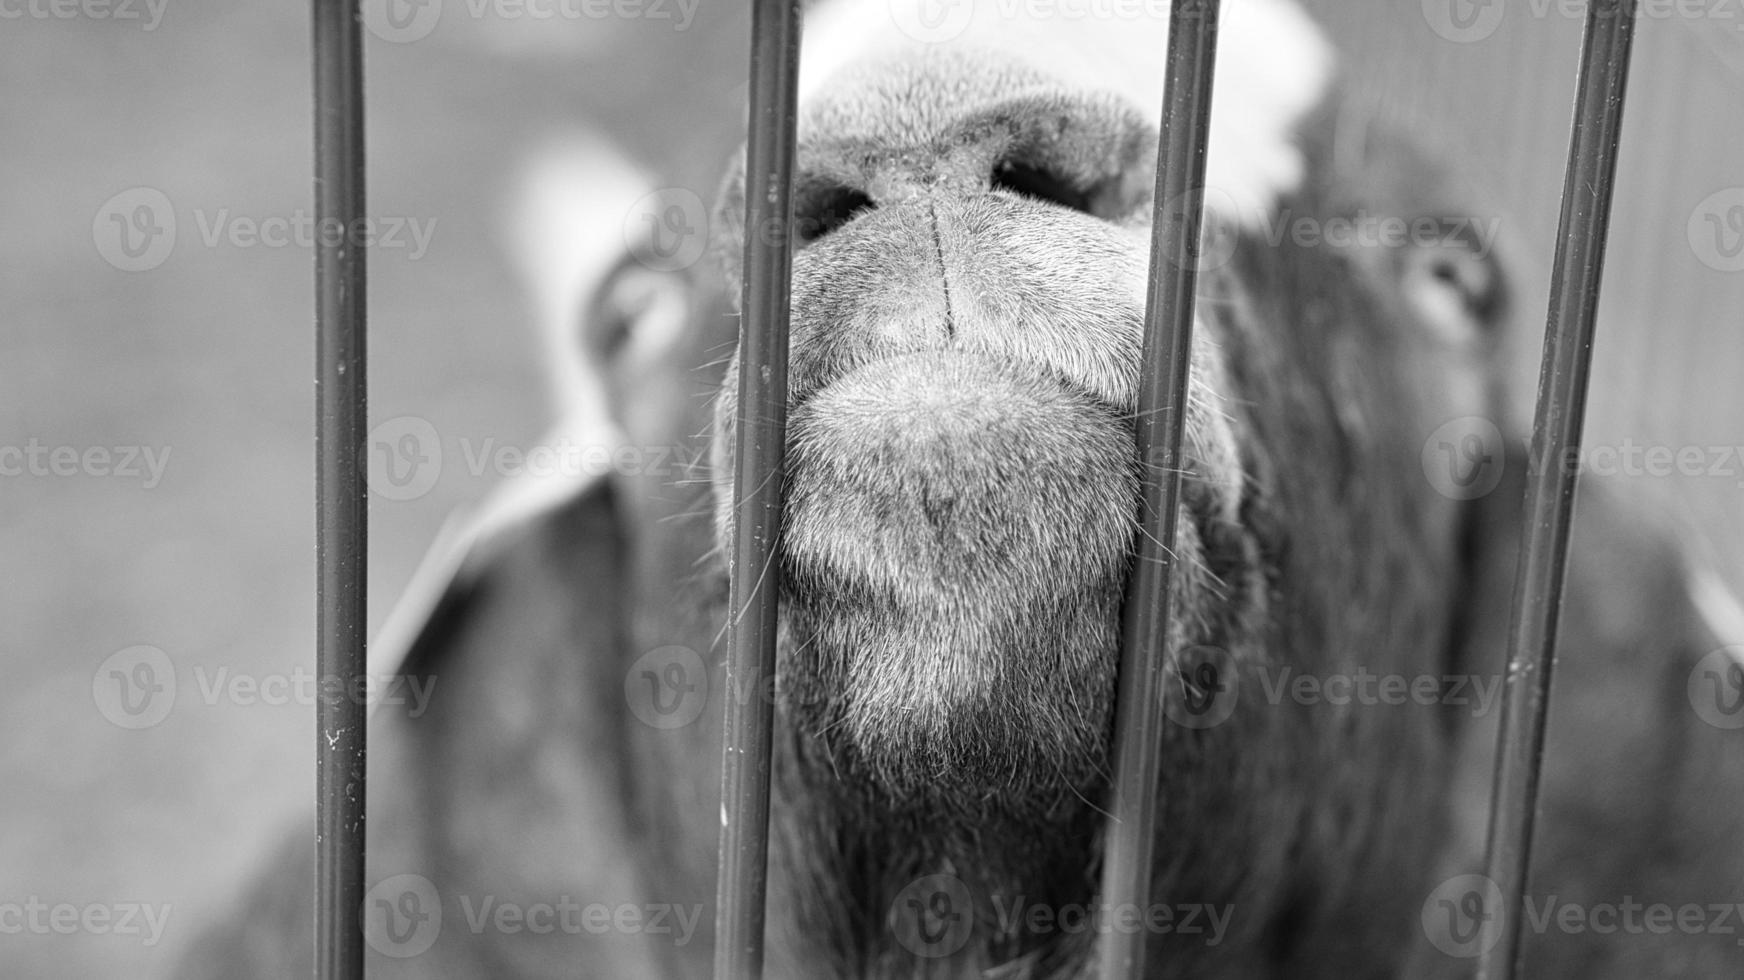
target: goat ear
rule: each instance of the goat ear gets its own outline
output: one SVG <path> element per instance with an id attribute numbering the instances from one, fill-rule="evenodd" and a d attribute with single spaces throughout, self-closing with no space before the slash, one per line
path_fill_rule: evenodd
<path id="1" fill-rule="evenodd" d="M 648 375 L 691 311 L 688 271 L 652 269 L 638 262 L 626 219 L 652 182 L 604 143 L 582 138 L 542 153 L 524 178 L 513 246 L 545 332 L 557 418 L 525 467 L 479 504 L 451 516 L 370 647 L 371 676 L 392 678 L 401 697 L 379 701 L 371 723 L 369 880 L 384 888 L 401 879 L 434 883 L 441 893 L 579 895 L 578 868 L 624 895 L 633 894 L 636 874 L 610 844 L 634 836 L 611 797 L 592 788 L 619 783 L 623 752 L 616 741 L 626 707 L 623 676 L 628 524 L 610 478 L 612 454 L 636 427 L 633 406 L 662 396 L 648 391 Z M 236 911 L 199 939 L 184 966 L 186 976 L 285 976 L 310 972 L 307 822 L 299 822 L 292 839 L 232 906 Z M 528 943 L 531 973 L 561 973 L 576 951 L 556 941 Z M 445 935 L 437 941 L 459 961 L 467 952 Z M 628 959 L 610 975 L 634 975 Z M 555 466 L 531 465 L 542 451 Z"/>
<path id="2" fill-rule="evenodd" d="M 563 554 L 591 554 L 568 528 L 642 525 L 638 490 L 671 480 L 688 462 L 678 443 L 698 430 L 697 361 L 721 341 L 731 344 L 731 320 L 723 315 L 716 285 L 696 267 L 705 216 L 689 191 L 654 189 L 655 180 L 603 140 L 577 135 L 542 150 L 522 175 L 512 239 L 517 264 L 542 321 L 557 417 L 540 445 L 527 452 L 529 464 L 475 508 L 451 518 L 372 647 L 372 671 L 382 675 L 423 670 L 467 616 L 468 597 L 498 573 L 491 570 L 536 554 L 552 556 L 551 579 L 578 588 L 604 587 L 615 579 L 591 580 L 597 570 L 560 559 Z M 632 483 L 607 506 L 605 484 Z M 695 240 L 673 237 L 674 229 L 694 231 Z"/>
<path id="3" fill-rule="evenodd" d="M 1704 567 L 1691 540 L 1614 486 L 1586 479 L 1577 499 L 1561 613 L 1529 893 L 1541 908 L 1556 894 L 1564 901 L 1686 904 L 1735 901 L 1737 881 L 1744 880 L 1744 851 L 1736 844 L 1744 805 L 1744 611 L 1715 573 Z M 1481 871 L 1514 583 L 1521 539 L 1525 454 L 1514 453 L 1499 487 L 1474 505 L 1468 580 L 1462 600 L 1456 673 L 1470 679 L 1484 709 L 1467 713 L 1457 749 L 1451 844 L 1443 870 L 1449 875 Z M 1527 937 L 1530 975 L 1566 975 L 1579 962 L 1628 963 L 1621 975 L 1720 975 L 1739 953 L 1729 937 L 1678 936 L 1675 943 L 1642 936 L 1569 935 L 1553 929 Z M 1427 966 L 1414 975 L 1442 976 Z"/>

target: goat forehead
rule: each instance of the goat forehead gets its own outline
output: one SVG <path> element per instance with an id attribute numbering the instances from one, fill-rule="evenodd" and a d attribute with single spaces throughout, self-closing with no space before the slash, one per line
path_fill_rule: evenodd
<path id="1" fill-rule="evenodd" d="M 825 0 L 810 13 L 800 78 L 802 111 L 809 116 L 851 86 L 897 98 L 926 98 L 937 107 L 910 111 L 947 113 L 959 100 L 962 87 L 983 88 L 966 66 L 982 63 L 990 80 L 1049 79 L 1055 87 L 1078 92 L 1106 92 L 1148 117 L 1160 109 L 1169 24 L 1164 4 L 1095 5 L 1008 0 L 960 0 L 936 23 L 903 16 L 919 0 Z M 1330 49 L 1308 16 L 1288 0 L 1231 0 L 1222 16 L 1208 163 L 1208 204 L 1251 226 L 1303 180 L 1304 162 L 1295 140 L 1297 124 L 1326 96 L 1332 76 Z M 869 66 L 954 65 L 961 68 L 949 82 L 932 76 L 924 90 L 903 82 L 904 74 L 868 73 Z M 840 113 L 827 113 L 831 126 L 844 124 Z M 1028 68 L 1013 67 L 1012 56 Z"/>

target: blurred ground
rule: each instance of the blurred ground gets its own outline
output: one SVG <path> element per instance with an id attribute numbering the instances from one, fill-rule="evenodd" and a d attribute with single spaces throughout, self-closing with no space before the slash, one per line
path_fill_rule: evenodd
<path id="1" fill-rule="evenodd" d="M 0 976 L 137 976 L 165 963 L 262 841 L 302 814 L 312 784 L 310 707 L 212 691 L 232 676 L 291 677 L 313 659 L 311 259 L 308 248 L 254 243 L 235 229 L 309 209 L 309 57 L 304 5 L 168 0 L 155 23 L 41 13 L 0 19 L 0 447 L 101 448 L 151 450 L 162 473 L 53 475 L 0 476 L 0 782 L 6 789 L 0 848 L 0 903 L 168 906 L 159 942 L 91 927 L 0 933 Z M 423 223 L 428 249 L 379 247 L 371 256 L 371 418 L 427 418 L 451 450 L 465 440 L 529 444 L 544 421 L 528 300 L 518 292 L 500 244 L 501 205 L 521 151 L 553 129 L 587 120 L 611 133 L 675 184 L 707 194 L 742 120 L 745 19 L 739 4 L 702 4 L 693 19 L 535 22 L 507 7 L 447 0 L 427 36 L 369 40 L 371 212 Z M 1642 25 L 1588 441 L 1677 447 L 1744 445 L 1744 266 L 1727 248 L 1744 239 L 1744 24 L 1657 21 Z M 1434 30 L 1433 3 L 1376 4 L 1314 3 L 1352 52 L 1349 69 L 1388 102 L 1433 126 L 1498 208 L 1531 269 L 1521 301 L 1530 321 L 1541 318 L 1580 23 L 1548 8 L 1511 5 L 1491 34 L 1452 39 Z M 446 512 L 486 491 L 491 480 L 448 465 L 434 489 L 416 500 L 372 504 L 371 622 L 378 626 Z M 1744 580 L 1744 459 L 1729 476 L 1631 479 L 1708 533 L 1734 581 Z M 142 643 L 165 651 L 178 685 L 172 711 L 150 728 L 120 727 L 104 659 Z M 174 250 L 150 271 L 118 270 L 106 201 L 136 186 L 161 191 L 178 226 Z"/>

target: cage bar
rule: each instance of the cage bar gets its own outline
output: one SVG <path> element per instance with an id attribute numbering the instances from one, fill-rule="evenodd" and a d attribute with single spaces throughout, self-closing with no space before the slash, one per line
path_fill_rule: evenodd
<path id="1" fill-rule="evenodd" d="M 1580 446 L 1635 16 L 1635 0 L 1594 0 L 1586 19 L 1543 352 L 1525 505 L 1525 536 L 1518 565 L 1489 822 L 1486 873 L 1502 895 L 1503 909 L 1487 911 L 1497 932 L 1486 935 L 1476 974 L 1483 980 L 1509 980 L 1521 972 L 1521 917 L 1530 864 L 1530 853 L 1576 482 L 1575 468 L 1563 465 Z"/>
<path id="2" fill-rule="evenodd" d="M 791 205 L 801 22 L 799 0 L 755 0 L 753 11 L 745 191 L 745 232 L 736 419 L 735 530 L 730 567 L 728 653 L 714 975 L 717 980 L 758 980 L 763 967 L 773 704 L 763 693 L 774 672 L 780 575 L 775 555 L 782 514 L 787 388 Z"/>
<path id="3" fill-rule="evenodd" d="M 316 321 L 316 379 L 317 671 L 325 692 L 341 690 L 347 694 L 317 699 L 315 976 L 329 980 L 362 980 L 364 953 L 360 916 L 364 893 L 366 715 L 364 699 L 352 695 L 365 672 L 367 519 L 367 489 L 363 471 L 367 421 L 366 390 L 366 258 L 359 231 L 364 213 L 364 143 L 361 36 L 357 0 L 314 0 L 312 8 L 314 97 L 314 191 L 317 228 L 315 251 Z"/>
<path id="4" fill-rule="evenodd" d="M 1123 609 L 1122 644 L 1118 673 L 1113 756 L 1114 778 L 1102 872 L 1102 899 L 1108 909 L 1146 908 L 1149 902 L 1167 649 L 1186 403 L 1189 383 L 1204 179 L 1219 10 L 1218 0 L 1173 0 L 1159 141 L 1141 383 L 1136 409 L 1136 447 L 1144 467 L 1139 536 Z M 1121 980 L 1145 976 L 1146 931 L 1108 930 L 1101 939 L 1098 963 L 1101 980 Z"/>

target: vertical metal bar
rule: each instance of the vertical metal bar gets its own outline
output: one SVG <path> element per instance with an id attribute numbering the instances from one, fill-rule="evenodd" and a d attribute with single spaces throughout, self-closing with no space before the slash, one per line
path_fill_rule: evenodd
<path id="1" fill-rule="evenodd" d="M 1635 16 L 1635 0 L 1593 0 L 1586 20 L 1541 369 L 1525 505 L 1525 537 L 1518 566 L 1490 816 L 1486 874 L 1499 890 L 1505 907 L 1488 911 L 1500 932 L 1480 955 L 1478 977 L 1507 980 L 1521 971 L 1522 900 L 1527 889 L 1532 836 L 1577 471 L 1566 463 L 1579 450 Z"/>
<path id="2" fill-rule="evenodd" d="M 361 980 L 365 953 L 359 914 L 364 896 L 365 788 L 365 703 L 354 683 L 365 674 L 367 493 L 363 467 L 366 435 L 366 266 L 360 231 L 365 209 L 361 28 L 357 0 L 314 0 L 312 8 L 314 68 L 317 339 L 317 671 L 324 695 L 317 701 L 316 976 L 333 980 Z"/>
<path id="3" fill-rule="evenodd" d="M 1190 371 L 1198 249 L 1219 8 L 1217 0 L 1173 0 L 1158 155 L 1142 375 L 1137 405 L 1136 446 L 1145 467 L 1137 551 L 1123 610 L 1123 642 L 1116 690 L 1113 793 L 1102 873 L 1102 900 L 1110 909 L 1149 907 L 1164 683 L 1181 470 L 1181 454 Z M 1146 931 L 1108 930 L 1101 939 L 1098 974 L 1104 980 L 1145 977 Z"/>
<path id="4" fill-rule="evenodd" d="M 779 582 L 775 552 L 782 513 L 787 387 L 791 203 L 801 22 L 799 0 L 756 0 L 753 11 L 749 98 L 751 116 L 746 165 L 744 271 L 736 427 L 735 534 L 730 569 L 727 690 L 714 975 L 719 980 L 756 980 L 762 974 L 769 817 L 773 704 L 761 694 L 774 671 Z"/>

